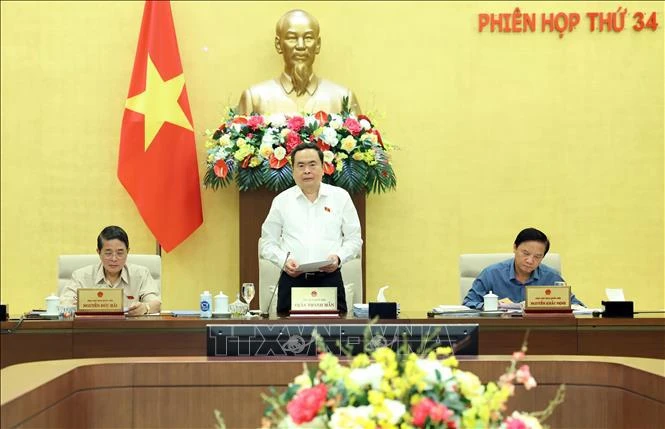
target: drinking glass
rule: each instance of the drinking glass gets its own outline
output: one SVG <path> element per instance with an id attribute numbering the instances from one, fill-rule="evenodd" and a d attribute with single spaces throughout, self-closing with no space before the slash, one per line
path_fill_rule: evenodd
<path id="1" fill-rule="evenodd" d="M 248 305 L 248 310 L 246 314 L 247 317 L 251 317 L 250 307 L 251 305 L 250 304 L 255 294 L 255 288 L 253 283 L 243 283 L 241 289 L 242 296 L 245 301 Z"/>

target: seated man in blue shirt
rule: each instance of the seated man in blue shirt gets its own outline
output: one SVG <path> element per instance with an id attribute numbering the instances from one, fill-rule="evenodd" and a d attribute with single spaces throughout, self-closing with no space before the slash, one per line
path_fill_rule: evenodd
<path id="1" fill-rule="evenodd" d="M 525 301 L 525 286 L 550 285 L 563 280 L 559 273 L 553 269 L 540 263 L 550 249 L 550 242 L 544 233 L 534 228 L 526 228 L 517 235 L 514 244 L 514 258 L 489 266 L 482 271 L 474 281 L 472 287 L 463 300 L 463 305 L 470 308 L 483 309 L 483 296 L 491 291 L 498 296 L 499 300 L 507 298 L 516 303 Z M 571 293 L 571 304 L 585 305 Z"/>

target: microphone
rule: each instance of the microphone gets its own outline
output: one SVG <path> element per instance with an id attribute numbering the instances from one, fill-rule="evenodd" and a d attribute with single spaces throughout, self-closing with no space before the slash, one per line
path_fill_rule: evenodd
<path id="1" fill-rule="evenodd" d="M 280 268 L 280 271 L 277 283 L 274 289 L 270 300 L 266 310 L 265 311 L 261 313 L 261 317 L 264 318 L 269 318 L 269 313 L 273 299 L 280 285 L 279 285 L 282 273 L 284 272 L 284 268 L 289 258 L 291 252 L 289 251 L 286 256 L 284 262 Z"/>

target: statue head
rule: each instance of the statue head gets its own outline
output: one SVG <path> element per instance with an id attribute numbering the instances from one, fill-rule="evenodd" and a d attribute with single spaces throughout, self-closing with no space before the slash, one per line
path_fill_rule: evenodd
<path id="1" fill-rule="evenodd" d="M 313 74 L 313 65 L 316 55 L 320 52 L 321 40 L 319 34 L 319 25 L 317 20 L 310 14 L 302 10 L 296 9 L 286 13 L 277 21 L 276 28 L 275 45 L 277 52 L 283 56 L 285 67 L 285 72 L 291 77 L 297 96 L 304 94 L 310 79 Z"/>

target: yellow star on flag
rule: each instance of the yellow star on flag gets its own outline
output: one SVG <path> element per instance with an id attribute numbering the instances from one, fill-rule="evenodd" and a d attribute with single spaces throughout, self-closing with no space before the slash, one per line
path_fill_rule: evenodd
<path id="1" fill-rule="evenodd" d="M 144 139 L 145 151 L 149 146 L 165 121 L 189 130 L 193 130 L 191 123 L 178 103 L 179 98 L 185 83 L 183 73 L 167 81 L 163 80 L 149 55 L 148 57 L 146 72 L 146 82 L 145 91 L 137 95 L 127 99 L 125 107 L 128 109 L 144 115 L 144 126 L 145 130 Z"/>

